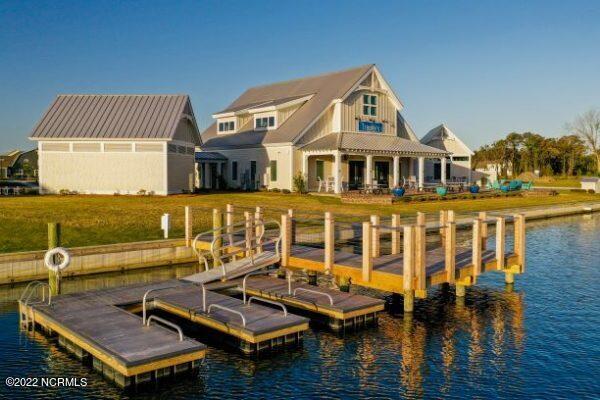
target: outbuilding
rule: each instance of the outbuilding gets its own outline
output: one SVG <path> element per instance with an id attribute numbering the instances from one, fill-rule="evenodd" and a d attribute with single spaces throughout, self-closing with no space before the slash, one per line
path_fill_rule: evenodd
<path id="1" fill-rule="evenodd" d="M 33 130 L 30 139 L 37 141 L 40 193 L 76 192 L 83 194 L 125 194 L 152 193 L 162 195 L 186 192 L 194 189 L 194 161 L 195 147 L 201 144 L 200 137 L 189 96 L 185 95 L 59 95 L 54 101 Z"/>
<path id="2" fill-rule="evenodd" d="M 581 179 L 581 189 L 588 190 L 592 190 L 596 193 L 600 193 L 600 178 L 596 177 L 584 177 L 582 178 Z"/>

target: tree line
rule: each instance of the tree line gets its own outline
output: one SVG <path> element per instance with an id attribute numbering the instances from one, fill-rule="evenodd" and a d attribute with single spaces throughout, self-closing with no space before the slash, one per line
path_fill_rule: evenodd
<path id="1" fill-rule="evenodd" d="M 568 134 L 557 138 L 544 136 L 531 132 L 520 133 L 514 132 L 510 133 L 504 138 L 483 146 L 476 150 L 473 159 L 473 168 L 484 167 L 488 164 L 493 164 L 499 175 L 516 177 L 522 173 L 539 171 L 540 176 L 549 176 L 556 175 L 567 176 L 600 174 L 600 110 L 591 110 L 576 117 L 573 122 L 565 125 Z"/>

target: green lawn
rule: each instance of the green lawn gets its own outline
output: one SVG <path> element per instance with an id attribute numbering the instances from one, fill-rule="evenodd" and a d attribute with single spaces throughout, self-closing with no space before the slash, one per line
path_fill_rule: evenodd
<path id="1" fill-rule="evenodd" d="M 534 181 L 534 186 L 541 187 L 563 187 L 576 188 L 580 188 L 580 178 L 576 177 L 553 177 L 549 178 L 541 178 Z"/>
<path id="2" fill-rule="evenodd" d="M 565 192 L 553 197 L 494 198 L 481 200 L 458 200 L 415 203 L 402 203 L 391 205 L 348 205 L 333 197 L 313 196 L 261 192 L 257 193 L 223 193 L 161 197 L 115 196 L 41 196 L 0 198 L 0 252 L 10 252 L 43 249 L 47 246 L 47 222 L 56 221 L 61 223 L 63 228 L 63 245 L 68 247 L 158 239 L 162 237 L 160 226 L 160 216 L 164 213 L 169 213 L 173 216 L 171 237 L 183 237 L 183 206 L 188 205 L 194 206 L 194 233 L 209 227 L 212 207 L 223 207 L 228 203 L 249 209 L 258 205 L 269 208 L 268 213 L 276 217 L 287 208 L 317 212 L 330 211 L 356 220 L 365 219 L 370 214 L 388 215 L 394 213 L 413 215 L 416 211 L 437 212 L 441 209 L 454 209 L 457 213 L 518 207 L 540 206 L 571 202 L 600 200 L 597 195 Z"/>

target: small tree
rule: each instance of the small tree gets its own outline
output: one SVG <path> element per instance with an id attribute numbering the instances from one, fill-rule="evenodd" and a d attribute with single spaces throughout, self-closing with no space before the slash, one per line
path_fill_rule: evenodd
<path id="1" fill-rule="evenodd" d="M 299 193 L 304 194 L 308 192 L 307 184 L 305 179 L 302 173 L 299 173 L 294 176 L 293 181 L 293 187 L 294 191 Z"/>
<path id="2" fill-rule="evenodd" d="M 596 172 L 600 175 L 600 110 L 596 109 L 591 109 L 583 114 L 576 117 L 573 123 L 567 125 L 567 128 L 577 135 L 583 140 L 591 154 L 594 156 L 596 163 Z"/>

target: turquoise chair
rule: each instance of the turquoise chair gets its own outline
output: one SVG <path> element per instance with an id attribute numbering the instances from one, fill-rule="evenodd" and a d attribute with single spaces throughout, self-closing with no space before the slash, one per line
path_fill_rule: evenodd
<path id="1" fill-rule="evenodd" d="M 529 191 L 533 190 L 533 183 L 534 182 L 530 181 L 526 183 L 524 183 L 522 184 L 522 188 L 523 190 L 527 190 Z"/>
<path id="2" fill-rule="evenodd" d="M 497 181 L 496 181 L 492 183 L 492 189 L 499 190 L 500 190 L 501 186 L 501 183 Z"/>

